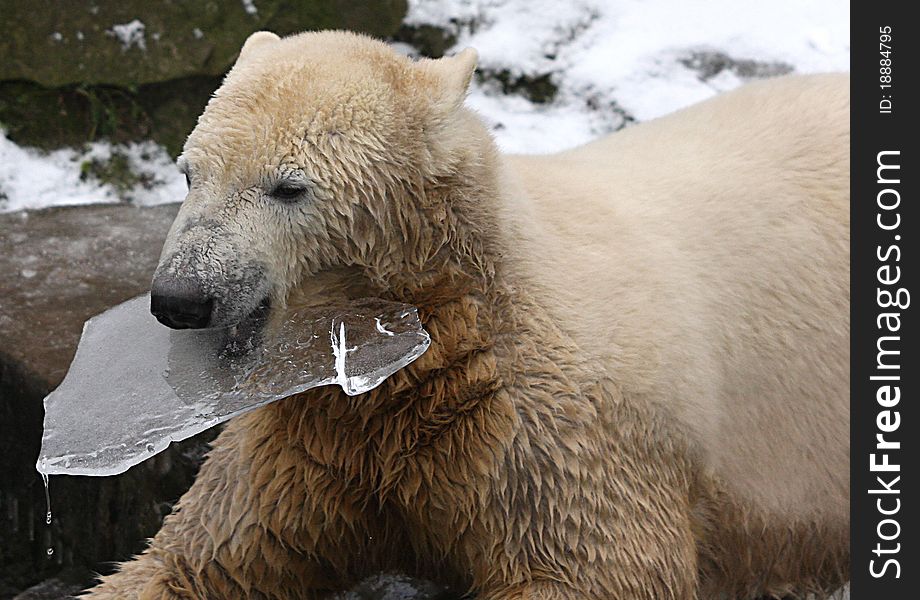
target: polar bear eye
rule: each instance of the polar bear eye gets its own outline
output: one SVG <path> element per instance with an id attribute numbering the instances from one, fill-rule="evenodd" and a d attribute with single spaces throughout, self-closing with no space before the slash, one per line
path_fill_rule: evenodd
<path id="1" fill-rule="evenodd" d="M 287 181 L 279 183 L 271 190 L 270 195 L 275 198 L 283 201 L 290 202 L 297 200 L 304 196 L 308 189 L 306 184 Z"/>

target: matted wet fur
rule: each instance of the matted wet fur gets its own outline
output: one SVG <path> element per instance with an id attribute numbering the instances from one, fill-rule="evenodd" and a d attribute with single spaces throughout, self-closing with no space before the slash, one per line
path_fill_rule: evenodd
<path id="1" fill-rule="evenodd" d="M 415 304 L 432 339 L 430 351 L 372 392 L 351 398 L 331 386 L 278 402 L 229 422 L 190 489 L 144 553 L 101 581 L 92 598 L 323 598 L 380 571 L 398 571 L 447 584 L 485 600 L 588 598 L 663 600 L 826 594 L 848 580 L 848 79 L 844 76 L 794 77 L 758 84 L 566 153 L 547 157 L 501 157 L 478 119 L 461 107 L 476 54 L 416 63 L 361 35 L 325 32 L 287 38 L 255 33 L 189 139 L 183 157 L 192 187 L 166 245 L 161 266 L 171 276 L 193 276 L 216 295 L 217 316 L 245 314 L 269 296 L 274 304 L 374 294 Z M 306 187 L 302 198 L 279 200 L 278 181 Z"/>

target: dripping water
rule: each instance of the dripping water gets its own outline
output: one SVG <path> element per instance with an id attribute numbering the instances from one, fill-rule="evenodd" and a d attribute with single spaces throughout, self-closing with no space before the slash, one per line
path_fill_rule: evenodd
<path id="1" fill-rule="evenodd" d="M 52 515 L 50 499 L 49 480 L 49 476 L 45 473 L 40 473 L 43 481 L 46 503 L 46 516 L 45 521 L 49 529 L 52 522 Z M 54 550 L 50 543 L 46 550 L 47 557 L 53 556 Z M 48 539 L 50 540 L 50 529 Z"/>

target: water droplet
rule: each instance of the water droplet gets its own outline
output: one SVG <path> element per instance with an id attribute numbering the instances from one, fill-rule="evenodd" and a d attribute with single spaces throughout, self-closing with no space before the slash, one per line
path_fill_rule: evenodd
<path id="1" fill-rule="evenodd" d="M 40 473 L 43 481 L 45 494 L 46 504 L 46 524 L 50 525 L 52 517 L 50 498 L 49 480 L 49 476 L 45 473 Z"/>
<path id="2" fill-rule="evenodd" d="M 43 479 L 46 503 L 46 520 L 45 518 L 46 525 L 50 527 L 52 520 L 52 514 L 50 500 L 49 477 L 46 473 L 41 473 L 42 481 Z M 46 551 L 47 556 L 50 558 L 54 552 L 53 548 L 49 546 Z M 48 538 L 50 541 L 50 529 L 48 532 Z"/>

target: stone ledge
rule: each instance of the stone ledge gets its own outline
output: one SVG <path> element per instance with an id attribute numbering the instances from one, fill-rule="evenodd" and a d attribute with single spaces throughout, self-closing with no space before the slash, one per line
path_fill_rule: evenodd
<path id="1" fill-rule="evenodd" d="M 65 375 L 86 319 L 116 304 L 147 291 L 165 236 L 178 208 L 178 204 L 140 209 L 129 205 L 96 205 L 89 207 L 68 207 L 0 215 L 0 363 L 16 364 L 19 371 L 33 378 L 47 391 L 53 389 Z"/>
<path id="2" fill-rule="evenodd" d="M 177 210 L 177 205 L 143 208 L 126 205 L 96 205 L 0 215 L 0 453 L 4 458 L 0 466 L 0 589 L 22 589 L 65 570 L 83 572 L 87 577 L 105 561 L 123 560 L 142 548 L 144 539 L 156 532 L 164 514 L 194 479 L 208 437 L 199 437 L 174 446 L 153 460 L 114 478 L 55 477 L 51 480 L 53 523 L 49 529 L 44 522 L 44 491 L 34 466 L 41 438 L 43 415 L 42 398 L 61 381 L 70 363 L 86 319 L 147 290 L 168 228 Z M 53 545 L 54 553 L 49 560 L 44 549 Z"/>

